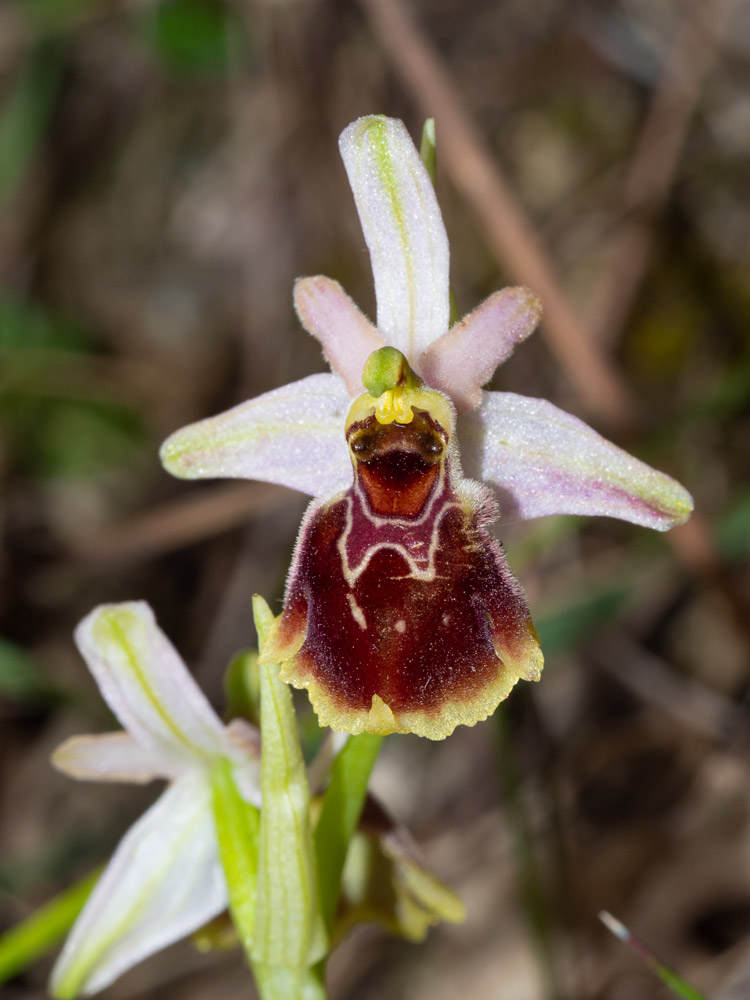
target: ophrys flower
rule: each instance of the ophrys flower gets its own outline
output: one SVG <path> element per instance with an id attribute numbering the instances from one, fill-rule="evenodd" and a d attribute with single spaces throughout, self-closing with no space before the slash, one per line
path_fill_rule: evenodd
<path id="1" fill-rule="evenodd" d="M 303 325 L 318 338 L 335 374 L 311 376 L 175 433 L 162 448 L 163 462 L 172 473 L 187 478 L 231 476 L 269 480 L 323 497 L 306 516 L 289 585 L 277 652 L 286 654 L 285 677 L 309 688 L 323 721 L 354 731 L 414 731 L 438 738 L 487 716 L 519 677 L 538 677 L 541 658 L 522 594 L 483 526 L 496 512 L 486 491 L 460 477 L 457 443 L 467 472 L 492 487 L 502 518 L 530 518 L 550 514 L 604 514 L 662 530 L 686 520 L 693 503 L 681 485 L 627 454 L 581 422 L 546 401 L 480 389 L 495 369 L 535 327 L 542 309 L 528 289 L 511 288 L 494 294 L 450 330 L 449 255 L 447 239 L 432 183 L 402 123 L 376 115 L 358 120 L 342 133 L 340 146 L 371 256 L 377 303 L 377 326 L 372 326 L 336 282 L 324 277 L 300 279 L 295 286 L 295 305 Z M 391 512 L 378 511 L 357 447 L 363 441 L 357 407 L 363 387 L 367 389 L 364 420 L 374 419 L 379 453 L 419 454 L 422 446 L 442 449 L 428 472 L 416 476 L 426 492 L 392 474 L 379 484 L 380 500 L 390 491 Z M 362 380 L 370 356 L 386 347 L 397 348 L 415 374 L 408 394 L 400 380 Z M 425 523 L 440 494 L 442 511 L 460 511 L 464 521 L 450 547 L 437 528 L 420 539 L 408 519 Z M 313 616 L 308 608 L 332 602 L 335 591 L 345 598 L 351 659 L 347 664 L 344 644 L 334 651 L 335 617 Z M 486 587 L 463 592 L 456 576 L 462 562 L 455 554 L 479 546 L 492 569 L 472 568 Z M 432 604 L 418 631 L 397 608 L 423 606 Z M 412 547 L 421 545 L 435 557 L 421 568 Z M 491 669 L 475 648 L 480 640 L 495 653 Z M 410 683 L 424 687 L 421 700 L 416 685 L 399 704 L 395 691 Z M 300 593 L 308 609 L 291 628 L 294 607 L 300 608 Z M 357 505 L 364 496 L 370 514 L 357 522 Z M 382 532 L 400 531 L 400 541 L 382 544 Z M 327 569 L 320 555 L 314 568 L 307 555 L 330 551 Z M 376 684 L 364 664 L 378 660 Z M 368 521 L 370 531 L 357 540 L 357 525 Z M 370 554 L 352 562 L 352 545 Z M 452 619 L 457 631 L 446 639 Z M 403 542 L 411 534 L 407 559 Z"/>
<path id="2" fill-rule="evenodd" d="M 77 627 L 74 638 L 104 697 L 126 731 L 70 738 L 55 751 L 52 762 L 58 769 L 77 779 L 143 783 L 159 778 L 168 779 L 168 788 L 123 837 L 71 932 L 53 972 L 51 984 L 54 995 L 61 998 L 99 991 L 140 960 L 194 931 L 227 907 L 227 889 L 219 860 L 212 805 L 211 768 L 221 758 L 231 763 L 236 784 L 248 802 L 259 805 L 259 735 L 250 725 L 239 719 L 224 727 L 168 639 L 158 627 L 150 607 L 142 601 L 97 607 Z"/>

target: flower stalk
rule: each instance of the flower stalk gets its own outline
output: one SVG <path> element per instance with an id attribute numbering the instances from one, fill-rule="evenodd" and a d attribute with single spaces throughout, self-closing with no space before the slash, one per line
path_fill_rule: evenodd
<path id="1" fill-rule="evenodd" d="M 624 924 L 607 911 L 601 911 L 598 916 L 602 922 L 612 934 L 632 949 L 643 961 L 650 970 L 681 1000 L 706 1000 L 708 999 L 657 958 L 647 945 L 633 934 Z"/>
<path id="2" fill-rule="evenodd" d="M 243 800 L 234 780 L 231 767 L 225 759 L 219 759 L 214 766 L 211 776 L 214 818 L 216 826 L 219 856 L 227 883 L 230 911 L 245 952 L 250 956 L 252 948 L 256 906 L 260 815 L 259 809 Z"/>
<path id="3" fill-rule="evenodd" d="M 261 656 L 261 730 L 263 737 L 261 764 L 261 793 L 263 804 L 260 821 L 258 869 L 258 897 L 252 947 L 252 961 L 268 970 L 281 969 L 302 974 L 326 954 L 327 936 L 320 908 L 310 813 L 309 786 L 302 756 L 290 688 L 278 678 L 278 665 L 263 662 L 263 649 L 273 622 L 273 616 L 264 600 L 256 595 L 253 602 Z"/>
<path id="4" fill-rule="evenodd" d="M 323 799 L 321 812 L 315 831 L 315 844 L 321 896 L 321 908 L 328 932 L 332 930 L 340 893 L 342 874 L 349 844 L 357 828 L 365 801 L 369 779 L 383 741 L 381 735 L 361 734 L 351 738 L 334 762 L 331 779 Z"/>

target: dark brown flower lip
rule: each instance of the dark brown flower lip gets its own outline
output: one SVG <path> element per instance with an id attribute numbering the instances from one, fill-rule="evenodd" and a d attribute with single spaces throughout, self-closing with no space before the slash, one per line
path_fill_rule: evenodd
<path id="1" fill-rule="evenodd" d="M 311 507 L 301 528 L 274 648 L 284 681 L 307 689 L 321 724 L 351 732 L 410 732 L 435 739 L 445 738 L 458 724 L 472 725 L 489 715 L 520 678 L 537 679 L 543 661 L 526 602 L 500 550 L 484 529 L 493 506 L 486 488 L 461 480 L 454 430 L 454 414 L 448 400 L 421 384 L 398 396 L 387 389 L 381 397 L 361 396 L 351 404 L 346 436 L 355 474 L 351 487 Z"/>
<path id="2" fill-rule="evenodd" d="M 521 677 L 535 680 L 541 667 L 541 655 L 523 594 L 509 571 L 501 552 L 481 526 L 482 498 L 474 487 L 468 490 L 447 475 L 422 520 L 406 524 L 397 518 L 371 516 L 358 480 L 347 492 L 311 511 L 303 527 L 279 629 L 282 677 L 296 686 L 307 688 L 321 724 L 354 732 L 410 732 L 440 740 L 460 724 L 471 725 L 487 717 Z M 446 462 L 431 467 L 446 472 Z"/>

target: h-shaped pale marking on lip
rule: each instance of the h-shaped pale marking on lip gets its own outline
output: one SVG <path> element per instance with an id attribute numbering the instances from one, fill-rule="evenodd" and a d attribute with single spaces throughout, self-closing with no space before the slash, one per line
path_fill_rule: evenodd
<path id="1" fill-rule="evenodd" d="M 462 509 L 459 501 L 444 501 L 446 494 L 446 461 L 441 463 L 438 481 L 434 487 L 423 514 L 417 519 L 390 518 L 376 515 L 372 512 L 356 475 L 352 495 L 346 496 L 346 525 L 337 543 L 342 565 L 342 572 L 347 583 L 351 589 L 365 570 L 376 553 L 384 549 L 391 549 L 403 557 L 409 568 L 408 577 L 428 582 L 436 580 L 435 556 L 438 546 L 438 537 L 441 524 L 448 511 L 455 508 Z M 417 559 L 403 543 L 391 540 L 378 542 L 368 547 L 357 567 L 352 567 L 347 549 L 347 544 L 354 524 L 353 509 L 355 498 L 359 503 L 360 512 L 370 521 L 376 531 L 381 527 L 418 527 L 426 523 L 432 515 L 436 504 L 443 501 L 443 507 L 434 520 L 427 554 Z M 414 546 L 422 547 L 425 543 L 421 541 Z"/>

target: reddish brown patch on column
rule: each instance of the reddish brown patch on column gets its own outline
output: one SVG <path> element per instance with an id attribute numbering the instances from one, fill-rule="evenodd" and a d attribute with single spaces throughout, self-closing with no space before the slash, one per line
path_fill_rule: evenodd
<path id="1" fill-rule="evenodd" d="M 426 412 L 417 412 L 410 424 L 379 424 L 374 416 L 351 427 L 347 437 L 356 460 L 356 473 L 367 496 L 372 512 L 380 516 L 393 516 L 401 518 L 416 518 L 421 514 L 438 478 L 440 465 L 447 443 L 445 433 Z"/>

